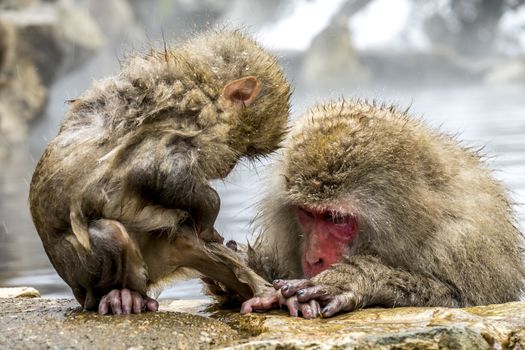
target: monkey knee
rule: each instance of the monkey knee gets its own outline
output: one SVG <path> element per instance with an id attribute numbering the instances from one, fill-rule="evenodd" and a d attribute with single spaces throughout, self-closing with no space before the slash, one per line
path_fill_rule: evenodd
<path id="1" fill-rule="evenodd" d="M 145 292 L 147 283 L 149 279 L 146 267 L 141 253 L 134 241 L 129 235 L 124 226 L 118 221 L 106 219 L 101 219 L 91 223 L 88 229 L 92 246 L 92 254 L 88 262 L 97 273 L 100 279 L 97 285 L 100 289 L 115 288 L 121 288 L 125 286 L 140 292 Z"/>

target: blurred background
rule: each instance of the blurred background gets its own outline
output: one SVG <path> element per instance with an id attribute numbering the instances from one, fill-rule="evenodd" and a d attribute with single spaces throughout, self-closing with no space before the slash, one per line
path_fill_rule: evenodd
<path id="1" fill-rule="evenodd" d="M 65 101 L 76 97 L 91 85 L 91 81 L 116 73 L 125 54 L 158 46 L 163 36 L 171 45 L 197 32 L 212 28 L 243 28 L 277 55 L 295 89 L 293 97 L 292 119 L 313 104 L 329 98 L 358 97 L 395 103 L 435 127 L 458 136 L 472 146 L 484 146 L 495 175 L 509 187 L 523 229 L 525 190 L 525 3 L 520 0 L 291 0 L 172 0 L 0 0 L 0 286 L 34 286 L 46 297 L 72 297 L 69 289 L 56 274 L 48 261 L 30 218 L 27 198 L 32 172 L 48 141 L 54 137 L 67 108 Z M 256 213 L 255 203 L 262 193 L 265 164 L 242 163 L 226 180 L 214 184 L 223 199 L 217 228 L 228 239 L 232 238 L 244 242 L 250 238 L 250 220 Z M 162 294 L 162 298 L 201 298 L 199 282 L 192 280 L 176 283 Z"/>

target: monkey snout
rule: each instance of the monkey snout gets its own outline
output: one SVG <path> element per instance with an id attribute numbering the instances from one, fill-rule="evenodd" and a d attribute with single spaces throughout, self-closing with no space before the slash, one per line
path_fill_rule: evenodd
<path id="1" fill-rule="evenodd" d="M 318 266 L 324 264 L 324 259 L 315 255 L 313 256 L 307 256 L 306 259 L 307 264 L 311 266 Z"/>
<path id="2" fill-rule="evenodd" d="M 327 260 L 318 254 L 305 254 L 302 265 L 304 274 L 308 279 L 316 275 L 325 270 L 330 266 L 327 262 Z"/>

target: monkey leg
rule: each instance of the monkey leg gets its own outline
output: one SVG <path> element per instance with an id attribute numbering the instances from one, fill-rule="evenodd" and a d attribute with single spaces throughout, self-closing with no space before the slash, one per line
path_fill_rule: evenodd
<path id="1" fill-rule="evenodd" d="M 76 240 L 67 239 L 53 245 L 50 256 L 55 268 L 72 289 L 75 297 L 86 310 L 93 310 L 99 308 L 100 313 L 106 313 L 110 310 L 114 313 L 122 313 L 135 312 L 139 296 L 144 307 L 152 310 L 152 303 L 145 297 L 148 279 L 148 275 L 140 252 L 122 224 L 114 220 L 102 219 L 90 223 L 88 227 L 89 238 L 91 243 L 91 249 L 87 252 L 77 244 Z M 118 300 L 116 291 L 122 289 L 122 293 L 118 292 Z M 127 289 L 130 290 L 128 299 Z M 102 300 L 105 304 L 100 304 Z"/>
<path id="2" fill-rule="evenodd" d="M 195 234 L 181 235 L 171 244 L 168 253 L 170 257 L 171 264 L 196 270 L 203 275 L 216 281 L 225 286 L 225 289 L 233 292 L 246 299 L 262 293 L 266 290 L 273 289 L 266 281 L 259 276 L 245 264 L 235 251 L 218 243 L 209 243 L 202 240 Z"/>
<path id="3" fill-rule="evenodd" d="M 436 306 L 457 307 L 461 305 L 458 295 L 451 286 L 435 279 L 413 274 L 405 270 L 384 265 L 377 258 L 370 256 L 353 256 L 348 258 L 342 263 L 336 264 L 321 273 L 310 280 L 284 280 L 274 281 L 274 288 L 279 289 L 284 298 L 292 298 L 303 304 L 316 299 L 323 307 L 320 314 L 324 317 L 330 317 L 339 312 L 348 311 L 370 306 L 394 307 L 399 306 Z"/>
<path id="4" fill-rule="evenodd" d="M 240 305 L 245 299 L 228 288 L 223 284 L 209 277 L 204 276 L 200 278 L 204 285 L 204 293 L 213 296 L 222 306 L 229 307 L 235 307 Z M 248 246 L 240 244 L 233 240 L 230 240 L 224 245 L 234 253 L 241 263 L 248 265 L 248 258 L 247 256 Z M 273 287 L 268 289 L 274 291 Z"/>
<path id="5" fill-rule="evenodd" d="M 141 253 L 135 242 L 130 236 L 124 226 L 119 222 L 114 220 L 102 219 L 89 224 L 89 233 L 93 251 L 87 265 L 99 265 L 99 280 L 89 292 L 86 299 L 87 309 L 97 307 L 100 314 L 112 313 L 117 314 L 139 313 L 143 310 L 157 311 L 158 307 L 156 301 L 146 296 L 148 275 Z"/>

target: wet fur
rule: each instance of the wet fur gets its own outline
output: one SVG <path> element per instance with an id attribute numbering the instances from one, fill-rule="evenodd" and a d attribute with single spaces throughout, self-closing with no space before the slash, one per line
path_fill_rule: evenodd
<path id="1" fill-rule="evenodd" d="M 328 103 L 316 106 L 298 120 L 287 140 L 283 154 L 276 166 L 268 195 L 261 203 L 261 214 L 257 221 L 258 237 L 250 253 L 250 265 L 268 280 L 303 278 L 300 263 L 302 250 L 301 231 L 293 210 L 295 204 L 312 208 L 335 207 L 350 208 L 358 217 L 360 231 L 345 260 L 313 278 L 314 283 L 330 285 L 356 294 L 357 307 L 418 305 L 463 306 L 497 303 L 519 300 L 525 289 L 525 268 L 523 260 L 523 238 L 517 228 L 514 214 L 505 189 L 493 176 L 477 152 L 462 145 L 452 137 L 431 129 L 393 106 L 379 105 L 357 100 Z"/>
<path id="2" fill-rule="evenodd" d="M 275 58 L 242 33 L 224 31 L 204 33 L 174 48 L 130 57 L 117 75 L 96 82 L 82 95 L 73 101 L 56 137 L 47 147 L 34 172 L 30 192 L 30 204 L 33 220 L 49 257 L 59 274 L 72 288 L 79 302 L 88 308 L 93 308 L 102 294 L 113 288 L 131 288 L 143 293 L 151 287 L 188 266 L 188 261 L 195 260 L 195 250 L 201 249 L 201 243 L 194 240 L 199 221 L 212 226 L 219 207 L 218 196 L 208 185 L 208 180 L 222 178 L 241 157 L 258 157 L 274 151 L 283 138 L 287 122 L 290 88 Z M 222 95 L 227 82 L 247 76 L 257 77 L 261 91 L 250 106 L 233 106 Z M 92 224 L 102 218 L 110 244 L 94 248 L 98 236 Z M 120 260 L 110 264 L 115 270 L 103 270 L 111 251 L 117 251 Z M 121 223 L 127 232 L 119 233 L 112 220 Z M 131 262 L 128 257 L 138 253 L 138 261 Z M 148 276 L 146 281 L 132 282 L 143 277 L 143 272 Z M 130 237 L 124 240 L 112 239 L 121 235 Z"/>

